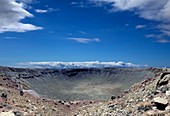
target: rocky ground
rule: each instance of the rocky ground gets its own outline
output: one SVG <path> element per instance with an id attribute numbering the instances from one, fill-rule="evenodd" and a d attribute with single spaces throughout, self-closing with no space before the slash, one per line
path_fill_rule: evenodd
<path id="1" fill-rule="evenodd" d="M 65 101 L 45 99 L 40 97 L 31 95 L 25 91 L 20 89 L 21 83 L 16 82 L 14 79 L 4 76 L 0 76 L 0 116 L 170 116 L 170 71 L 165 70 L 161 73 L 157 73 L 155 78 L 151 78 L 144 81 L 136 84 L 127 90 L 120 96 L 116 97 L 112 96 L 110 101 L 103 101 L 99 100 L 93 101 L 89 100 L 79 101 L 73 101 L 69 102 Z"/>
<path id="2" fill-rule="evenodd" d="M 170 116 L 170 73 L 166 70 L 160 74 L 155 78 L 149 79 L 137 84 L 136 84 L 122 94 L 123 95 L 118 98 L 113 98 L 114 99 L 106 103 L 102 103 L 96 104 L 80 107 L 77 111 L 72 113 L 81 116 Z"/>

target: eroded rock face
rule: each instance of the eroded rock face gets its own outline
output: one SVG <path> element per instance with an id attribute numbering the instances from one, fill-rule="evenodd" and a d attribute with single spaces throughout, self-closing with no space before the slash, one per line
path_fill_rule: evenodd
<path id="1" fill-rule="evenodd" d="M 168 105 L 169 105 L 168 100 L 170 93 L 169 91 L 170 87 L 170 72 L 163 72 L 160 76 L 156 85 L 156 92 L 157 90 L 156 96 L 158 96 L 154 98 L 153 101 L 154 105 L 156 106 L 158 110 L 165 110 Z"/>
<path id="2" fill-rule="evenodd" d="M 162 73 L 162 74 L 159 81 L 158 80 L 157 87 L 160 87 L 168 84 L 170 79 L 170 75 L 169 72 L 164 72 L 166 73 Z"/>

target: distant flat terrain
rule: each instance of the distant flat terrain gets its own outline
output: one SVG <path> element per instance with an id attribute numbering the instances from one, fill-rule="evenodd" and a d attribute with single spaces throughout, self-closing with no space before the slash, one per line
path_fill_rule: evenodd
<path id="1" fill-rule="evenodd" d="M 0 74 L 16 78 L 27 86 L 31 89 L 36 91 L 39 94 L 44 97 L 55 99 L 68 100 L 68 101 L 77 100 L 98 100 L 96 99 L 106 100 L 110 99 L 110 97 L 114 95 L 116 96 L 120 95 L 123 91 L 127 89 L 135 83 L 139 82 L 145 79 L 155 77 L 155 72 L 159 71 L 158 69 L 152 68 L 146 68 L 142 69 L 138 68 L 105 68 L 77 69 L 30 69 L 14 68 L 10 68 L 0 67 Z"/>

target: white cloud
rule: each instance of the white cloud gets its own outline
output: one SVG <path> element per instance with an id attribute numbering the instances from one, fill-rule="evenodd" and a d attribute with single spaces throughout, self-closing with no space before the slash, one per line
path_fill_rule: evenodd
<path id="1" fill-rule="evenodd" d="M 165 36 L 170 37 L 170 4 L 170 0 L 156 0 L 158 1 L 152 0 L 88 0 L 97 4 L 98 3 L 106 3 L 111 5 L 112 7 L 113 8 L 108 11 L 116 12 L 119 11 L 127 11 L 125 10 L 131 11 L 138 15 L 138 16 L 148 20 L 155 21 L 157 21 L 159 24 L 156 28 L 162 32 L 161 35 L 163 34 Z"/>
<path id="2" fill-rule="evenodd" d="M 78 31 L 78 33 L 85 35 L 87 33 L 84 31 Z"/>
<path id="3" fill-rule="evenodd" d="M 96 42 L 100 42 L 100 39 L 98 38 L 91 38 L 93 39 L 87 38 L 68 38 L 66 39 L 71 40 L 81 43 L 85 43 Z"/>
<path id="4" fill-rule="evenodd" d="M 69 4 L 74 5 L 79 4 L 76 2 L 72 2 Z"/>
<path id="5" fill-rule="evenodd" d="M 147 38 L 155 38 L 156 35 L 154 34 L 149 34 L 144 36 Z"/>
<path id="6" fill-rule="evenodd" d="M 160 43 L 170 43 L 170 40 L 164 39 L 158 39 L 157 42 Z"/>
<path id="7" fill-rule="evenodd" d="M 32 3 L 33 1 L 37 1 L 35 0 L 15 0 L 17 1 L 25 3 Z"/>
<path id="8" fill-rule="evenodd" d="M 129 26 L 129 24 L 125 24 L 125 26 Z"/>
<path id="9" fill-rule="evenodd" d="M 162 30 L 162 31 L 165 35 L 170 36 L 170 30 Z"/>
<path id="10" fill-rule="evenodd" d="M 56 11 L 60 10 L 59 9 L 49 8 L 47 9 L 35 9 L 35 12 L 38 13 L 46 13 Z"/>
<path id="11" fill-rule="evenodd" d="M 169 8 L 170 4 L 170 0 L 163 0 L 159 1 L 151 0 L 89 0 L 97 3 L 98 2 L 105 2 L 111 4 L 112 8 L 113 6 L 113 11 L 120 10 L 120 11 L 131 10 L 136 12 L 139 16 L 144 18 L 147 19 L 160 21 L 167 22 L 167 21 L 170 22 L 170 6 Z"/>
<path id="12" fill-rule="evenodd" d="M 86 1 L 78 1 L 80 2 L 75 1 L 73 2 L 70 3 L 70 4 L 76 7 L 83 8 L 87 8 L 88 6 L 88 2 Z"/>
<path id="13" fill-rule="evenodd" d="M 18 38 L 10 36 L 6 36 L 8 37 L 4 37 L 5 39 L 12 40 L 18 39 Z"/>
<path id="14" fill-rule="evenodd" d="M 146 25 L 138 25 L 137 24 L 136 29 L 141 29 L 146 27 Z"/>
<path id="15" fill-rule="evenodd" d="M 38 27 L 34 25 L 30 24 L 22 23 L 21 20 L 26 18 L 27 17 L 33 17 L 33 15 L 26 10 L 24 8 L 24 3 L 20 2 L 16 2 L 16 0 L 0 0 L 0 33 L 7 32 L 23 32 L 35 30 L 39 30 L 43 28 L 42 27 Z"/>
<path id="16" fill-rule="evenodd" d="M 165 35 L 170 36 L 170 23 L 168 24 L 161 24 L 156 27 L 161 30 L 161 32 Z"/>
<path id="17" fill-rule="evenodd" d="M 130 63 L 120 62 L 122 61 L 116 62 L 102 62 L 96 61 L 93 61 L 89 62 L 32 62 L 18 63 L 17 65 L 20 67 L 35 68 L 60 68 L 58 69 L 65 68 L 97 68 L 112 67 L 145 67 L 148 65 L 139 65 Z"/>
<path id="18" fill-rule="evenodd" d="M 48 11 L 48 10 L 36 9 L 35 8 L 35 12 L 40 13 L 47 13 Z"/>
<path id="19" fill-rule="evenodd" d="M 147 38 L 152 38 L 156 39 L 156 42 L 161 43 L 170 43 L 170 40 L 167 39 L 167 36 L 166 36 L 168 33 L 166 35 L 164 34 L 149 34 L 144 36 Z M 165 33 L 165 32 L 164 31 L 164 33 Z"/>

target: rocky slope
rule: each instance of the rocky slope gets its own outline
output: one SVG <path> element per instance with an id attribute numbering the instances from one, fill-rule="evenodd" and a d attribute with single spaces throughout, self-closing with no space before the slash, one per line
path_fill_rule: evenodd
<path id="1" fill-rule="evenodd" d="M 76 112 L 72 113 L 81 116 L 170 116 L 170 71 L 166 70 L 161 73 L 155 78 L 151 78 L 144 81 L 140 83 L 138 83 L 134 85 L 129 89 L 123 93 L 121 97 L 113 99 L 113 100 L 103 103 L 89 105 L 78 108 Z"/>

